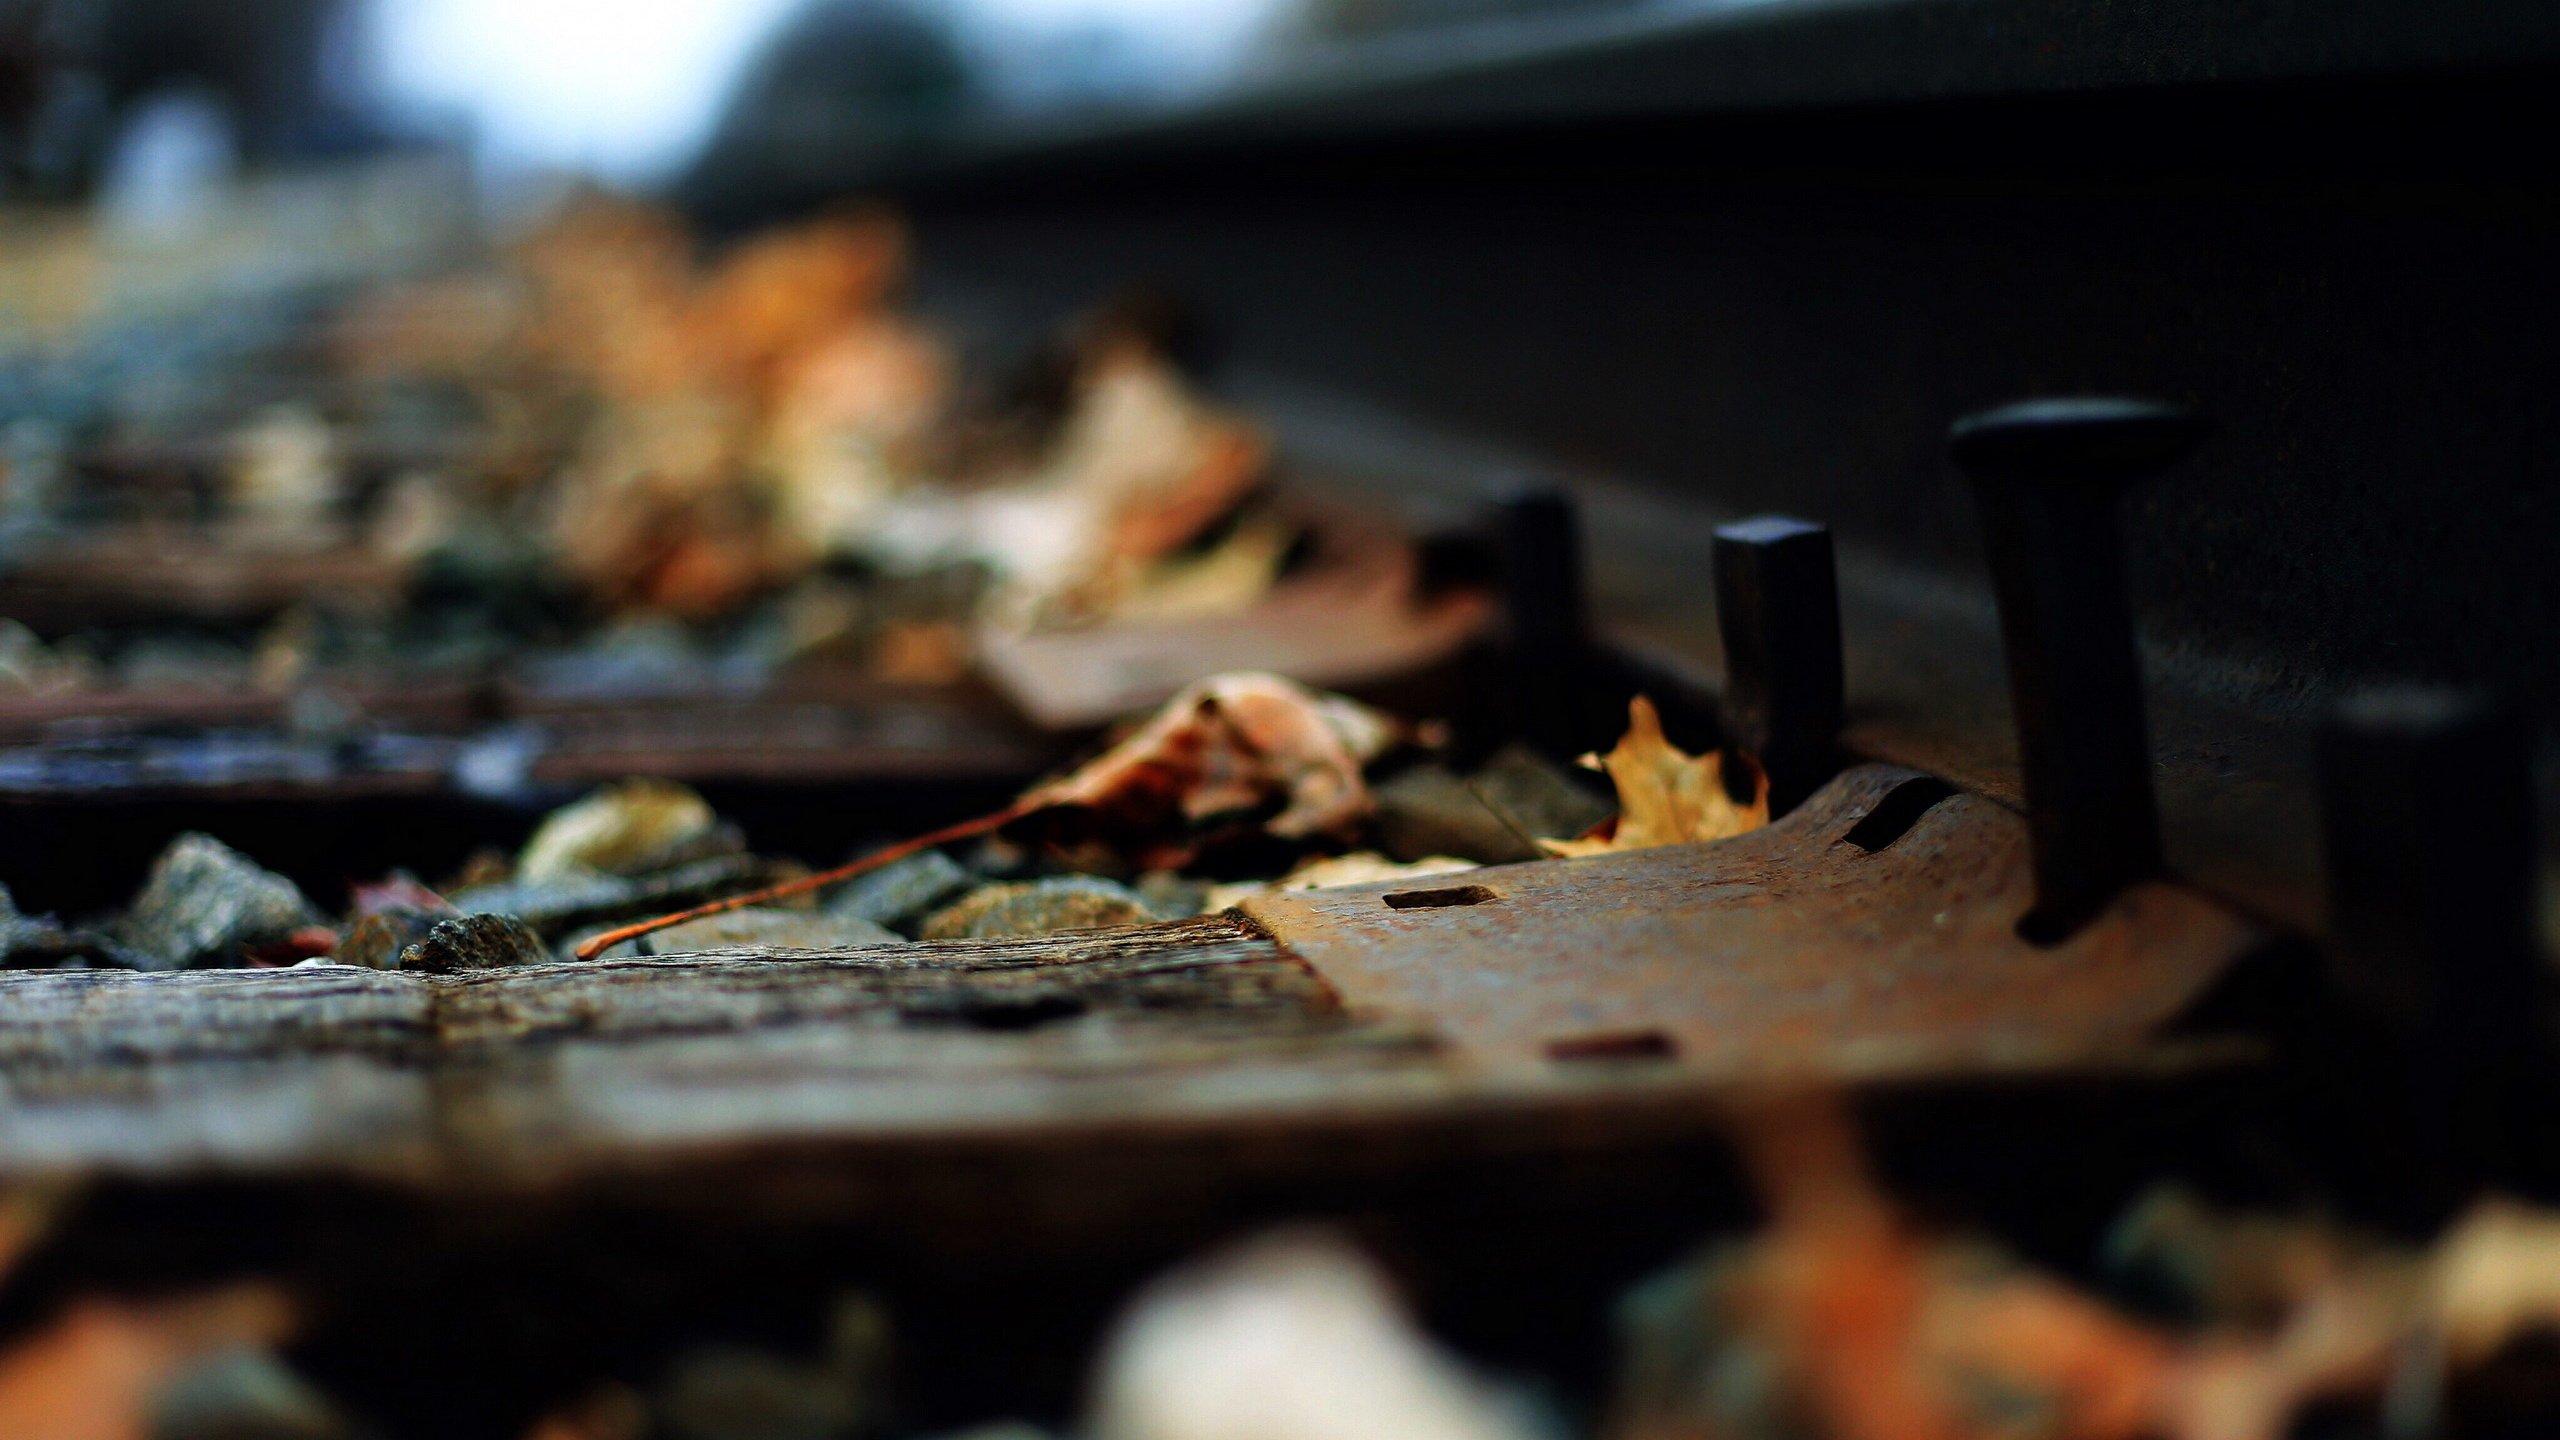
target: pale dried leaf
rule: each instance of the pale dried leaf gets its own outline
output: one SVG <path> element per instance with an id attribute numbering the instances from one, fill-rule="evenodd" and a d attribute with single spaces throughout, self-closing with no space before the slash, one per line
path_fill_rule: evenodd
<path id="1" fill-rule="evenodd" d="M 339 443 L 329 423 L 306 404 L 285 404 L 264 411 L 233 437 L 228 499 L 235 507 L 270 521 L 311 525 L 325 519 L 337 502 L 340 478 Z"/>
<path id="2" fill-rule="evenodd" d="M 1104 614 L 1151 568 L 1200 538 L 1233 512 L 1263 478 L 1270 450 L 1267 434 L 1197 398 L 1165 360 L 1137 347 L 1124 347 L 1103 358 L 1085 377 L 1057 448 L 1038 477 L 980 504 L 981 551 L 1007 579 L 993 603 L 999 616 L 1014 625 L 1091 619 Z"/>
<path id="3" fill-rule="evenodd" d="M 2480 1204 L 2440 1241 L 2432 1258 L 2429 1300 L 2434 1324 L 2445 1339 L 2450 1358 L 2461 1364 L 2485 1361 L 2508 1342 L 2531 1330 L 2560 1328 L 2560 1215 L 2501 1200 Z"/>
<path id="4" fill-rule="evenodd" d="M 1337 856 L 1305 860 L 1277 882 L 1246 881 L 1214 886 L 1206 903 L 1211 910 L 1227 909 L 1247 898 L 1265 893 L 1303 891 L 1372 883 L 1421 879 L 1480 869 L 1478 862 L 1438 854 L 1410 862 L 1397 862 L 1375 851 L 1359 851 Z"/>
<path id="5" fill-rule="evenodd" d="M 1092 1434 L 1102 1440 L 1521 1440 L 1526 1434 L 1481 1384 L 1413 1327 L 1374 1265 L 1349 1247 L 1320 1233 L 1277 1234 L 1150 1286 L 1119 1326 L 1102 1362 Z"/>
<path id="6" fill-rule="evenodd" d="M 1241 523 L 1229 537 L 1202 554 L 1164 560 L 1134 577 L 1104 608 L 1101 619 L 1124 624 L 1174 623 L 1242 614 L 1256 606 L 1276 584 L 1289 551 L 1300 537 L 1295 529 L 1267 518 Z"/>
<path id="7" fill-rule="evenodd" d="M 1766 777 L 1757 777 L 1756 796 L 1750 805 L 1738 805 L 1729 797 L 1724 782 L 1722 752 L 1693 757 L 1670 743 L 1664 735 L 1656 709 L 1646 696 L 1631 700 L 1629 729 L 1613 750 L 1595 764 L 1609 775 L 1618 793 L 1620 813 L 1607 836 L 1578 839 L 1540 839 L 1540 846 L 1553 856 L 1576 857 L 1725 839 L 1758 829 L 1769 821 Z"/>
<path id="8" fill-rule="evenodd" d="M 944 345 L 912 323 L 890 316 L 867 316 L 815 341 L 783 362 L 770 429 L 773 443 L 787 449 L 827 436 L 853 435 L 892 445 L 914 438 L 943 410 L 951 382 L 951 360 Z"/>
<path id="9" fill-rule="evenodd" d="M 1028 793 L 1024 803 L 1035 808 L 1080 807 L 1097 812 L 1122 829 L 1163 834 L 1180 824 L 1283 805 L 1262 827 L 1273 836 L 1293 840 L 1349 835 L 1369 816 L 1374 805 L 1362 769 L 1394 743 L 1399 731 L 1388 717 L 1344 697 L 1318 692 L 1277 675 L 1239 671 L 1201 681 L 1170 700 L 1149 722 L 1091 762 Z"/>

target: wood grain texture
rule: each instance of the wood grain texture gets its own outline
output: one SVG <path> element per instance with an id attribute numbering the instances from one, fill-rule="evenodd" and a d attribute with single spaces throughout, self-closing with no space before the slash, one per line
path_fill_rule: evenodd
<path id="1" fill-rule="evenodd" d="M 732 950 L 433 977 L 338 968 L 167 974 L 0 974 L 0 1183 L 30 1177 L 381 1183 L 435 1197 L 582 1192 L 721 1212 L 1011 1214 L 1024 1205 L 1068 1206 L 1090 1224 L 1126 1223 L 1140 1202 L 1174 1208 L 1232 1182 L 1400 1173 L 1433 1156 L 1497 1166 L 1712 1136 L 1722 1105 L 1750 1075 L 1699 1057 L 1593 1048 L 1495 1063 L 1446 1038 L 1514 978 L 1492 965 L 1442 1012 L 1353 1011 L 1295 955 L 1243 918 L 1230 914 L 1131 929 L 830 952 Z M 1981 1082 L 2070 1071 L 2177 1072 L 2198 1057 L 2137 1044 L 2116 1052 L 1918 1072 L 1896 1083 Z"/>
<path id="2" fill-rule="evenodd" d="M 961 1135 L 1056 1125 L 1194 1120 L 1323 1101 L 1346 1076 L 1387 1082 L 1431 1071 L 1431 1045 L 1414 1030 L 1355 1022 L 1318 979 L 1239 919 L 1211 918 L 1128 930 L 827 953 L 738 950 L 432 977 L 341 968 L 141 975 L 97 972 L 0 975 L 0 1176 L 92 1172 L 156 1174 L 334 1172 L 433 1184 L 544 1181 L 581 1168 L 649 1165 L 701 1151 L 825 1140 Z"/>

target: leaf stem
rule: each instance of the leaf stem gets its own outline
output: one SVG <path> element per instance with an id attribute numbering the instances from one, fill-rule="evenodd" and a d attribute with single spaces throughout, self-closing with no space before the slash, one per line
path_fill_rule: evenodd
<path id="1" fill-rule="evenodd" d="M 1018 801 L 998 811 L 902 841 L 834 869 L 797 878 L 747 893 L 628 925 L 591 937 L 575 949 L 579 960 L 592 960 L 614 945 L 692 921 L 799 895 L 847 881 L 940 845 L 985 836 L 1044 807 Z"/>

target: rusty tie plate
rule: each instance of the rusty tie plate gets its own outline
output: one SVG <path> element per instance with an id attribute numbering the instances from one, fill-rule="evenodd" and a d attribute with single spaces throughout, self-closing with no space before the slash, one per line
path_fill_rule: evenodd
<path id="1" fill-rule="evenodd" d="M 1356 1013 L 1430 1023 L 1460 1060 L 1496 1068 L 1597 1055 L 1669 1057 L 1711 1073 L 1837 1079 L 1935 1076 L 2041 1067 L 2137 1051 L 2262 936 L 2247 922 L 2198 893 L 2165 882 L 2136 886 L 2066 942 L 2043 948 L 2019 939 L 2015 926 L 2034 900 L 2025 823 L 2011 810 L 1903 769 L 1866 765 L 1840 776 L 1779 823 L 1731 841 L 1486 869 L 1439 879 L 1270 895 L 1245 902 L 1246 913 L 1320 973 Z"/>

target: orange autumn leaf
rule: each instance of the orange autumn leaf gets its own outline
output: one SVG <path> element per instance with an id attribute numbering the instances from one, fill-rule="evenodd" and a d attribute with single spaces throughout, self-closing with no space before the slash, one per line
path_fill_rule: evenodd
<path id="1" fill-rule="evenodd" d="M 1789 1377 L 1832 1440 L 1964 1440 L 1963 1429 L 1914 1352 L 1930 1297 L 1927 1251 L 1876 1187 L 1850 1117 L 1833 1096 L 1800 1093 L 1763 1095 L 1738 1108 L 1732 1118 L 1737 1152 L 1770 1214 L 1771 1228 L 1759 1253 L 1753 1293 L 1782 1349 Z M 1640 717 L 1652 720 L 1650 704 L 1638 699 Z"/>
<path id="2" fill-rule="evenodd" d="M 847 433 L 899 444 L 915 442 L 945 409 L 952 384 L 952 358 L 944 344 L 924 328 L 890 314 L 854 318 L 777 360 L 770 431 L 770 445 L 786 454 L 797 454 Z"/>
<path id="3" fill-rule="evenodd" d="M 1670 743 L 1664 735 L 1657 710 L 1647 697 L 1637 696 L 1630 703 L 1629 730 L 1607 756 L 1585 761 L 1608 774 L 1617 790 L 1620 814 L 1605 835 L 1576 839 L 1542 839 L 1539 843 L 1551 856 L 1576 857 L 1725 839 L 1759 829 L 1769 821 L 1766 777 L 1755 776 L 1757 793 L 1749 805 L 1737 804 L 1727 795 L 1721 751 L 1693 757 Z"/>
<path id="4" fill-rule="evenodd" d="M 1736 1146 L 1772 1220 L 1756 1256 L 1751 1289 L 1803 1405 L 1831 1440 L 1980 1440 L 2012 1432 L 1978 1402 L 1981 1394 L 2036 1398 L 2047 1440 L 2126 1440 L 2165 1434 L 2195 1435 L 2159 1425 L 2182 1354 L 2173 1339 L 2025 1267 L 1988 1265 L 1968 1247 L 1924 1235 L 1877 1189 L 1850 1117 L 1835 1095 L 1797 1092 L 1757 1097 L 1734 1114 Z"/>
<path id="5" fill-rule="evenodd" d="M 148 1432 L 150 1408 L 160 1388 L 191 1364 L 221 1349 L 272 1344 L 284 1338 L 292 1326 L 292 1307 L 273 1287 L 250 1284 L 177 1299 L 135 1302 L 95 1299 L 76 1302 L 50 1325 L 0 1354 L 0 1435 L 66 1440 L 142 1440 Z"/>
<path id="6" fill-rule="evenodd" d="M 876 309 L 904 272 L 908 239 L 902 223 L 880 212 L 827 218 L 768 233 L 747 242 L 725 258 L 701 286 L 686 320 L 686 337 L 697 358 L 761 390 L 778 368 L 855 317 Z"/>
<path id="7" fill-rule="evenodd" d="M 0 1350 L 0 1437 L 42 1437 L 46 1440 L 145 1440 L 152 1407 L 162 1387 L 203 1357 L 231 1348 L 270 1346 L 286 1338 L 295 1325 L 294 1306 L 271 1284 L 244 1283 L 209 1291 L 153 1300 L 92 1297 L 74 1300 L 46 1324 Z M 0 1277 L 5 1277 L 44 1234 L 64 1193 L 53 1189 L 0 1189 Z"/>
<path id="8" fill-rule="evenodd" d="M 942 622 L 920 621 L 896 621 L 881 626 L 869 663 L 873 677 L 892 683 L 922 685 L 953 685 L 966 677 L 971 661 L 969 638 L 958 626 Z"/>

